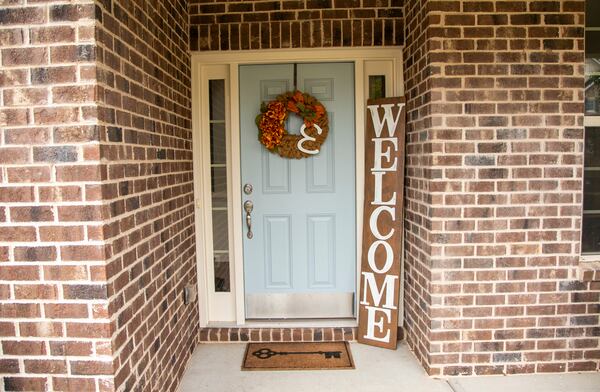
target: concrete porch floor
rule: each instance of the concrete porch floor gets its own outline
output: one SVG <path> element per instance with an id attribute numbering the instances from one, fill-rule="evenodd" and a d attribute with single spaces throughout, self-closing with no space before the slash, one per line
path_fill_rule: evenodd
<path id="1" fill-rule="evenodd" d="M 397 351 L 384 350 L 355 343 L 351 346 L 356 368 L 352 370 L 310 371 L 283 371 L 269 372 L 240 370 L 245 344 L 199 344 L 189 364 L 180 387 L 180 392 L 199 392 L 203 391 L 220 392 L 265 392 L 269 391 L 304 392 L 332 391 L 389 392 L 521 392 L 543 391 L 548 392 L 600 392 L 600 373 L 592 373 L 557 375 L 494 376 L 453 378 L 445 380 L 433 379 L 427 376 L 406 345 L 402 342 Z"/>

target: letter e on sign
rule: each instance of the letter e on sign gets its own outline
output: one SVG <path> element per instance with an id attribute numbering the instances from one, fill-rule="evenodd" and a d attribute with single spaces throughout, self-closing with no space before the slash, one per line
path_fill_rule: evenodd
<path id="1" fill-rule="evenodd" d="M 402 213 L 403 207 L 405 128 L 405 101 L 403 97 L 369 100 L 367 106 L 365 144 L 365 163 L 364 216 L 362 237 L 361 272 L 358 311 L 359 317 L 358 342 L 385 348 L 395 349 L 397 344 L 400 272 L 402 255 L 403 235 Z"/>

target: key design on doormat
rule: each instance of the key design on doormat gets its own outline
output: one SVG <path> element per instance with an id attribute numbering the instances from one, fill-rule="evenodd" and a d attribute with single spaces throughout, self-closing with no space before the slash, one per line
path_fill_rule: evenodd
<path id="1" fill-rule="evenodd" d="M 325 359 L 341 358 L 341 351 L 322 351 L 300 352 L 277 352 L 272 350 L 268 348 L 262 348 L 254 352 L 251 354 L 260 359 L 267 359 L 277 355 L 283 355 L 281 356 L 290 355 L 324 355 Z"/>

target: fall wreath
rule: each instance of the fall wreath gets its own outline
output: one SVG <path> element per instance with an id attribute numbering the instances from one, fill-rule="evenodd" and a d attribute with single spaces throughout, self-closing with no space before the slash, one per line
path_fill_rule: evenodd
<path id="1" fill-rule="evenodd" d="M 308 94 L 298 91 L 293 92 L 287 92 L 276 97 L 276 99 L 261 105 L 261 113 L 256 118 L 256 123 L 259 130 L 259 141 L 270 151 L 278 154 L 282 157 L 298 159 L 317 154 L 328 135 L 329 125 L 327 113 L 323 104 L 314 97 Z M 289 113 L 294 113 L 301 117 L 303 121 L 299 134 L 289 134 L 284 125 Z"/>

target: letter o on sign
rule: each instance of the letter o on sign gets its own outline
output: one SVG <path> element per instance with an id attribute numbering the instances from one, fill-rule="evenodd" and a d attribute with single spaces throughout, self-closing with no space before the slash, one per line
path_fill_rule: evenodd
<path id="1" fill-rule="evenodd" d="M 381 240 L 379 240 L 372 243 L 368 251 L 368 261 L 369 265 L 373 272 L 383 274 L 387 272 L 392 266 L 394 257 L 392 248 L 390 244 Z M 377 265 L 376 266 L 375 255 L 377 249 L 380 245 L 383 246 L 386 254 L 386 260 L 383 268 L 379 269 Z"/>

